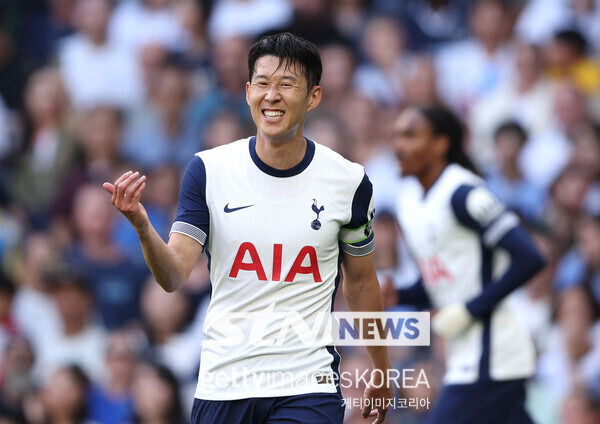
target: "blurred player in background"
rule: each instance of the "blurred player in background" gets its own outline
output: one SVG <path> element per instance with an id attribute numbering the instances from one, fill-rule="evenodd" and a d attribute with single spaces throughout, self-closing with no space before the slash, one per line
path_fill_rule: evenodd
<path id="1" fill-rule="evenodd" d="M 534 347 L 525 330 L 520 327 L 512 312 L 508 295 L 527 281 L 544 266 L 544 261 L 516 215 L 506 209 L 486 188 L 462 149 L 464 127 L 451 112 L 440 106 L 411 107 L 402 112 L 395 124 L 394 146 L 404 175 L 398 202 L 397 217 L 408 245 L 421 270 L 421 279 L 410 288 L 386 291 L 390 296 L 386 303 L 410 304 L 437 309 L 432 319 L 432 330 L 447 341 L 445 384 L 428 423 L 532 423 L 525 409 L 525 380 L 533 374 L 535 362 Z"/>
<path id="2" fill-rule="evenodd" d="M 204 327 L 206 339 L 203 345 L 196 397 L 192 414 L 194 423 L 343 423 L 344 408 L 339 385 L 339 356 L 332 345 L 305 345 L 291 329 L 282 343 L 269 343 L 269 337 L 280 335 L 284 320 L 276 319 L 268 323 L 262 335 L 268 343 L 255 343 L 245 339 L 256 329 L 249 320 L 232 325 L 227 319 L 236 314 L 263 314 L 274 317 L 294 312 L 311 328 L 330 313 L 340 276 L 340 261 L 344 272 L 343 288 L 347 305 L 353 311 L 382 311 L 382 301 L 372 257 L 373 237 L 371 222 L 374 214 L 371 185 L 362 166 L 349 162 L 335 152 L 303 137 L 305 114 L 319 105 L 322 93 L 319 83 L 322 69 L 321 57 L 314 45 L 287 32 L 262 38 L 251 48 L 248 59 L 249 81 L 246 85 L 246 98 L 258 130 L 257 135 L 199 153 L 192 160 L 182 180 L 177 216 L 167 245 L 158 235 L 139 201 L 145 186 L 145 176 L 130 172 L 124 174 L 113 184 L 105 183 L 104 187 L 112 196 L 112 202 L 129 220 L 138 233 L 147 263 L 158 283 L 167 291 L 174 291 L 186 282 L 195 263 L 204 250 L 209 254 L 212 293 Z M 365 391 L 365 398 L 378 399 L 380 407 L 364 407 L 362 417 L 375 416 L 375 423 L 383 422 L 387 409 L 383 401 L 392 397 L 386 376 L 390 363 L 385 346 L 368 347 L 373 370 L 380 370 Z M 275 372 L 286 381 L 269 379 Z"/>

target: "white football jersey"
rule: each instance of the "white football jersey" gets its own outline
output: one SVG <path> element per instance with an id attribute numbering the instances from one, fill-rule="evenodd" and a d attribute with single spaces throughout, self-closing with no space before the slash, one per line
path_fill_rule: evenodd
<path id="1" fill-rule="evenodd" d="M 485 187 L 482 179 L 459 165 L 450 164 L 426 194 L 417 179 L 413 177 L 404 178 L 398 204 L 397 216 L 407 243 L 420 269 L 424 287 L 435 309 L 456 302 L 466 303 L 482 292 L 485 284 L 493 284 L 506 270 L 509 256 L 496 244 L 506 233 L 519 224 L 518 218 L 506 209 Z M 531 377 L 534 370 L 535 357 L 533 345 L 525 330 L 520 327 L 511 309 L 510 295 L 499 303 L 489 317 L 477 321 L 462 334 L 448 342 L 445 382 L 451 384 L 473 383 L 481 379 L 503 380 Z M 478 231 L 463 224 L 464 220 L 471 221 Z"/>
<path id="2" fill-rule="evenodd" d="M 171 231 L 186 234 L 203 244 L 210 259 L 211 298 L 204 327 L 205 332 L 196 397 L 211 400 L 227 400 L 254 397 L 286 396 L 305 393 L 338 391 L 334 374 L 338 372 L 339 356 L 332 345 L 330 333 L 323 337 L 311 337 L 329 320 L 340 275 L 340 251 L 356 256 L 368 255 L 374 249 L 371 222 L 373 215 L 372 187 L 362 167 L 345 159 L 330 149 L 308 140 L 305 158 L 296 166 L 288 170 L 277 170 L 260 161 L 255 149 L 255 136 L 196 154 L 182 181 L 178 213 Z M 257 316 L 264 318 L 258 325 Z"/>

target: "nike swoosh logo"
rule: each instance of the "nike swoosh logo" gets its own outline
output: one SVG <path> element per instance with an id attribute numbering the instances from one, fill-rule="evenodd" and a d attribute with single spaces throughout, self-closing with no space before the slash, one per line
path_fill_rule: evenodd
<path id="1" fill-rule="evenodd" d="M 236 211 L 254 206 L 252 203 L 252 205 L 240 206 L 242 207 L 229 208 L 229 204 L 226 204 L 224 208 L 224 212 L 227 213 L 235 212 Z"/>

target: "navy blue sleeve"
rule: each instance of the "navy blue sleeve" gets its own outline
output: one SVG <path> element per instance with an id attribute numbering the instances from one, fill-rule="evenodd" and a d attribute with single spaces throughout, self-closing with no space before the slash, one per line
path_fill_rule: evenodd
<path id="1" fill-rule="evenodd" d="M 479 318 L 486 316 L 495 308 L 498 303 L 514 290 L 524 284 L 545 265 L 545 261 L 536 247 L 527 231 L 521 226 L 517 217 L 506 209 L 485 187 L 464 185 L 456 190 L 451 199 L 452 208 L 459 222 L 479 234 L 484 248 L 492 249 L 498 247 L 504 249 L 510 255 L 510 265 L 504 274 L 496 281 L 484 282 L 482 292 L 467 303 L 466 307 L 474 317 Z"/>
<path id="2" fill-rule="evenodd" d="M 206 200 L 206 172 L 204 164 L 200 157 L 195 156 L 190 163 L 184 174 L 179 193 L 179 199 L 176 217 L 170 232 L 178 232 L 189 236 L 197 240 L 200 244 L 205 245 L 207 239 L 209 235 L 210 221 L 210 215 L 208 206 Z"/>
<path id="3" fill-rule="evenodd" d="M 406 288 L 402 288 L 397 290 L 398 301 L 398 305 L 411 305 L 423 309 L 431 309 L 431 303 L 428 295 L 423 285 L 422 279 L 420 279 L 411 286 Z"/>
<path id="4" fill-rule="evenodd" d="M 460 223 L 476 232 L 481 236 L 485 246 L 492 247 L 511 229 L 519 224 L 519 220 L 515 214 L 507 210 L 505 206 L 488 190 L 483 186 L 461 185 L 453 194 L 451 200 L 451 205 L 454 213 L 457 219 Z"/>
<path id="5" fill-rule="evenodd" d="M 510 256 L 510 264 L 507 270 L 498 280 L 485 285 L 481 293 L 468 302 L 466 306 L 469 311 L 474 317 L 479 318 L 489 315 L 499 302 L 514 290 L 524 284 L 540 270 L 545 266 L 546 262 L 534 244 L 530 236 L 524 228 L 520 225 L 510 230 L 499 242 L 498 246 L 502 248 L 508 252 Z"/>
<path id="6" fill-rule="evenodd" d="M 373 203 L 373 187 L 366 173 L 354 194 L 352 204 L 351 217 L 349 222 L 341 228 L 339 239 L 342 251 L 353 256 L 363 256 L 372 252 L 374 248 L 374 236 L 372 228 L 372 221 L 375 214 Z"/>

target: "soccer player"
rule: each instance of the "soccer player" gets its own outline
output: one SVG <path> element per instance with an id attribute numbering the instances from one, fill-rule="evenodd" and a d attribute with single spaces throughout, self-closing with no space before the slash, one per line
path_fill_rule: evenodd
<path id="1" fill-rule="evenodd" d="M 303 136 L 303 126 L 307 112 L 319 106 L 322 94 L 319 84 L 322 68 L 321 58 L 314 45 L 287 32 L 261 38 L 251 49 L 248 58 L 249 80 L 246 85 L 246 98 L 257 129 L 257 135 L 196 154 L 189 164 L 182 181 L 177 214 L 168 243 L 164 243 L 153 228 L 140 201 L 146 178 L 130 171 L 124 174 L 113 184 L 105 183 L 104 187 L 112 196 L 112 202 L 129 220 L 139 235 L 146 261 L 158 283 L 169 292 L 185 283 L 199 255 L 205 250 L 210 259 L 211 297 L 204 328 L 205 336 L 192 416 L 193 423 L 342 423 L 344 410 L 339 383 L 339 355 L 332 345 L 304 341 L 294 332 L 303 324 L 310 332 L 329 316 L 340 277 L 340 262 L 344 272 L 343 290 L 348 307 L 354 311 L 382 311 L 382 300 L 372 258 L 373 238 L 371 223 L 374 214 L 371 185 L 362 167 Z M 376 424 L 383 422 L 392 392 L 387 378 L 390 363 L 385 346 L 368 346 L 374 374 L 363 396 L 371 400 L 363 409 L 363 417 L 374 416 Z M 250 316 L 266 319 L 241 319 Z"/>
<path id="2" fill-rule="evenodd" d="M 544 266 L 544 261 L 517 216 L 509 211 L 487 190 L 462 149 L 463 127 L 452 113 L 440 106 L 406 108 L 400 115 L 394 125 L 394 145 L 404 176 L 398 201 L 397 216 L 408 246 L 419 266 L 422 278 L 412 286 L 395 293 L 399 304 L 429 305 L 438 310 L 432 317 L 432 330 L 447 340 L 445 385 L 427 423 L 532 423 L 525 409 L 525 381 L 534 371 L 534 347 L 524 329 L 519 326 L 511 310 L 509 294 L 527 281 Z"/>

